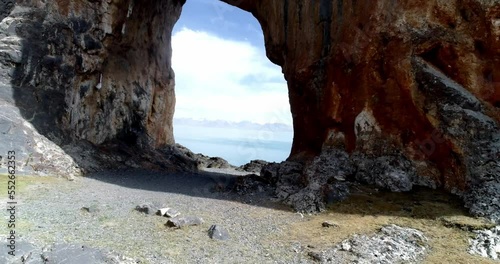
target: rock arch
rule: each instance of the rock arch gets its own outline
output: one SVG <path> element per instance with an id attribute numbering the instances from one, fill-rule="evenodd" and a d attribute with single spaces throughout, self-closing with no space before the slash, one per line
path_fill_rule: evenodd
<path id="1" fill-rule="evenodd" d="M 465 197 L 466 204 L 475 214 L 486 214 L 499 220 L 500 202 L 492 200 L 500 189 L 500 72 L 500 1 L 459 0 L 445 1 L 401 1 L 285 0 L 279 1 L 223 0 L 227 3 L 251 12 L 258 20 L 264 31 L 267 55 L 275 63 L 281 66 L 288 84 L 295 134 L 290 160 L 306 164 L 305 175 L 296 185 L 311 186 L 320 177 L 322 165 L 333 170 L 339 166 L 354 166 L 348 177 L 389 188 L 396 182 L 407 182 L 406 190 L 415 184 L 441 187 Z M 2 3 L 10 10 L 2 22 L 2 41 L 20 49 L 18 53 L 3 50 L 3 76 L 12 80 L 13 99 L 23 115 L 39 132 L 60 145 L 85 141 L 97 150 L 88 156 L 101 155 L 100 145 L 119 153 L 126 149 L 127 158 L 138 154 L 147 160 L 158 157 L 157 165 L 179 160 L 177 154 L 170 154 L 165 161 L 157 151 L 173 145 L 172 118 L 175 102 L 174 88 L 175 78 L 170 63 L 170 37 L 172 28 L 180 14 L 184 0 L 115 0 L 101 1 L 81 0 L 51 1 L 23 0 L 14 5 Z M 333 149 L 347 154 L 349 164 L 327 167 L 339 160 Z M 82 160 L 81 151 L 66 149 L 76 159 Z M 110 159 L 126 166 L 123 159 Z"/>

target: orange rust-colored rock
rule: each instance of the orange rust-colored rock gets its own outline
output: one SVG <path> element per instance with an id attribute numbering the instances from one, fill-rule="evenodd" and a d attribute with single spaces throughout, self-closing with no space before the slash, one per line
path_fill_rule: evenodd
<path id="1" fill-rule="evenodd" d="M 448 93 L 435 94 L 420 87 L 437 72 L 440 81 L 451 82 L 479 102 L 477 112 L 495 121 L 490 126 L 489 136 L 478 140 L 491 141 L 499 137 L 498 124 L 500 120 L 500 1 L 459 0 L 443 1 L 353 1 L 329 0 L 309 2 L 304 0 L 264 1 L 227 1 L 252 12 L 261 24 L 264 31 L 268 56 L 274 62 L 282 66 L 288 84 L 295 131 L 291 160 L 299 160 L 317 155 L 325 148 L 337 141 L 328 138 L 340 136 L 348 152 L 375 150 L 374 156 L 397 150 L 402 151 L 406 157 L 419 163 L 418 169 L 421 175 L 433 170 L 440 172 L 426 175 L 439 185 L 455 191 L 465 191 L 470 183 L 470 171 L 474 166 L 470 160 L 470 148 L 480 145 L 476 142 L 473 134 L 481 131 L 469 131 L 459 135 L 446 128 L 452 124 L 445 120 L 439 105 L 456 105 L 463 110 L 456 98 L 447 98 Z M 371 113 L 379 129 L 372 131 L 379 140 L 376 144 L 359 139 L 356 135 L 356 119 L 363 110 Z M 454 118 L 459 123 L 465 132 L 467 124 L 462 118 Z M 423 68 L 428 68 L 434 73 L 420 74 Z M 498 152 L 488 158 L 495 160 L 498 156 Z M 443 135 L 436 139 L 436 134 Z"/>
<path id="2" fill-rule="evenodd" d="M 264 31 L 267 55 L 275 63 L 281 65 L 288 84 L 295 133 L 290 161 L 324 161 L 325 151 L 330 148 L 344 149 L 354 157 L 356 179 L 398 190 L 408 190 L 412 183 L 444 188 L 452 192 L 464 195 L 466 204 L 474 214 L 495 216 L 500 220 L 500 203 L 494 198 L 500 189 L 500 1 L 464 0 L 384 1 L 380 0 L 366 1 L 323 0 L 319 1 L 293 0 L 274 1 L 224 0 L 250 12 L 258 19 Z M 400 174 L 407 184 L 390 186 Z M 321 175 L 313 174 L 308 181 L 314 182 Z M 476 205 L 482 200 L 487 201 L 483 207 Z M 382 179 L 388 175 L 390 180 L 386 182 Z M 323 158 L 313 159 L 321 154 Z"/>

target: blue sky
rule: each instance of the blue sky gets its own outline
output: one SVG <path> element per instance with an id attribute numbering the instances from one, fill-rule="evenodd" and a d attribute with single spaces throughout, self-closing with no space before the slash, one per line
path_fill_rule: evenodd
<path id="1" fill-rule="evenodd" d="M 291 124 L 291 117 L 286 84 L 280 67 L 272 64 L 265 55 L 264 41 L 262 31 L 256 19 L 249 13 L 215 0 L 188 0 L 184 6 L 181 16 L 174 29 L 172 40 L 173 55 L 172 64 L 176 77 L 176 118 L 190 118 L 204 120 L 250 121 L 257 123 L 280 123 Z"/>

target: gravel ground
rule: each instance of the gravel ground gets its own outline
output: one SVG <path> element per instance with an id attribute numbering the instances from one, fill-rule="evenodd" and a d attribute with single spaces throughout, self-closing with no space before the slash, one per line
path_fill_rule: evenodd
<path id="1" fill-rule="evenodd" d="M 298 242 L 274 239 L 283 235 L 285 226 L 290 222 L 302 221 L 301 216 L 271 201 L 269 196 L 264 192 L 251 196 L 239 197 L 231 193 L 218 191 L 233 181 L 235 176 L 212 173 L 201 175 L 176 175 L 142 171 L 129 171 L 127 172 L 110 172 L 95 174 L 85 178 L 78 178 L 75 182 L 63 181 L 59 183 L 34 186 L 27 193 L 23 194 L 23 203 L 19 205 L 17 217 L 23 220 L 24 238 L 38 245 L 46 245 L 52 243 L 80 244 L 89 247 L 113 251 L 143 263 L 282 263 L 300 262 L 304 256 L 293 250 Z M 176 209 L 184 216 L 197 216 L 204 219 L 204 225 L 171 229 L 164 226 L 168 219 L 164 217 L 143 214 L 134 210 L 136 206 L 143 203 L 151 203 Z M 228 230 L 231 239 L 225 241 L 217 241 L 209 238 L 207 232 L 212 224 L 217 224 Z M 81 208 L 90 208 L 90 212 Z"/>
<path id="2" fill-rule="evenodd" d="M 98 173 L 70 181 L 63 179 L 18 176 L 18 180 L 27 186 L 18 193 L 19 202 L 16 213 L 17 254 L 15 258 L 6 255 L 6 250 L 0 251 L 0 263 L 21 263 L 21 257 L 31 255 L 27 263 L 68 263 L 72 264 L 107 263 L 313 263 L 327 259 L 335 259 L 334 263 L 352 263 L 359 260 L 359 253 L 353 250 L 346 251 L 338 257 L 319 258 L 351 238 L 364 235 L 371 237 L 384 227 L 393 224 L 403 227 L 413 228 L 430 239 L 427 254 L 420 263 L 493 263 L 489 259 L 468 255 L 468 238 L 475 234 L 470 231 L 490 228 L 491 224 L 465 215 L 462 206 L 455 197 L 430 190 L 419 190 L 406 194 L 387 193 L 364 187 L 354 191 L 351 198 L 343 202 L 335 204 L 325 212 L 317 215 L 301 215 L 275 201 L 272 194 L 264 188 L 259 188 L 253 193 L 241 195 L 226 191 L 239 176 L 225 170 L 217 170 L 196 174 L 173 174 L 137 170 Z M 169 218 L 138 212 L 135 207 L 149 202 L 155 207 L 169 207 L 185 216 L 201 217 L 205 221 L 201 225 L 184 227 L 177 229 L 164 226 Z M 208 231 L 213 224 L 228 231 L 229 240 L 217 240 L 209 238 Z M 4 240 L 8 225 L 2 224 L 0 228 L 0 239 Z M 47 257 L 50 262 L 44 262 L 41 257 Z M 325 220 L 333 223 L 325 226 Z M 405 260 L 396 263 L 410 263 Z"/>

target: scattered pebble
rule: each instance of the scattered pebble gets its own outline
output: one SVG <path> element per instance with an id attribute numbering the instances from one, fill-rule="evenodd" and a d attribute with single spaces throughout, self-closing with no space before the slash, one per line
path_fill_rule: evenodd
<path id="1" fill-rule="evenodd" d="M 344 251 L 350 251 L 351 247 L 351 243 L 350 245 L 349 241 L 343 241 L 340 246 L 340 249 Z"/>
<path id="2" fill-rule="evenodd" d="M 44 253 L 40 255 L 41 258 L 44 263 L 45 263 L 49 262 L 49 258 L 47 254 L 45 253 Z"/>
<path id="3" fill-rule="evenodd" d="M 21 257 L 21 262 L 24 263 L 28 262 L 29 259 L 30 261 L 32 254 L 32 252 L 28 252 L 30 253 L 25 254 L 22 256 Z"/>
<path id="4" fill-rule="evenodd" d="M 229 232 L 222 227 L 217 225 L 213 225 L 209 228 L 208 233 L 209 237 L 212 239 L 221 240 L 225 240 L 229 239 Z"/>
<path id="5" fill-rule="evenodd" d="M 312 260 L 319 262 L 323 262 L 324 258 L 323 257 L 320 253 L 314 252 L 308 252 L 308 256 L 311 257 Z"/>
<path id="6" fill-rule="evenodd" d="M 171 218 L 174 218 L 180 215 L 180 212 L 177 211 L 171 208 L 162 208 L 157 211 L 157 215 L 163 216 Z"/>
<path id="7" fill-rule="evenodd" d="M 95 213 L 100 211 L 99 207 L 96 205 L 92 205 L 87 207 L 83 207 L 80 209 L 89 213 Z"/>
<path id="8" fill-rule="evenodd" d="M 135 210 L 142 213 L 149 214 L 153 214 L 154 210 L 154 206 L 153 205 L 149 203 L 144 203 L 146 204 L 143 204 L 136 206 Z"/>
<path id="9" fill-rule="evenodd" d="M 173 209 L 169 208 L 164 215 L 164 216 L 172 218 L 176 217 L 180 215 L 180 212 L 177 211 Z"/>
<path id="10" fill-rule="evenodd" d="M 169 208 L 162 208 L 157 211 L 157 215 L 164 216 Z"/>
<path id="11" fill-rule="evenodd" d="M 322 223 L 322 227 L 331 228 L 329 227 L 338 228 L 339 226 L 339 225 L 333 222 L 329 221 L 326 221 Z"/>
<path id="12" fill-rule="evenodd" d="M 188 216 L 184 217 L 176 217 L 169 219 L 165 225 L 168 227 L 172 227 L 179 228 L 186 226 L 200 225 L 204 222 L 202 218 L 193 216 Z"/>

